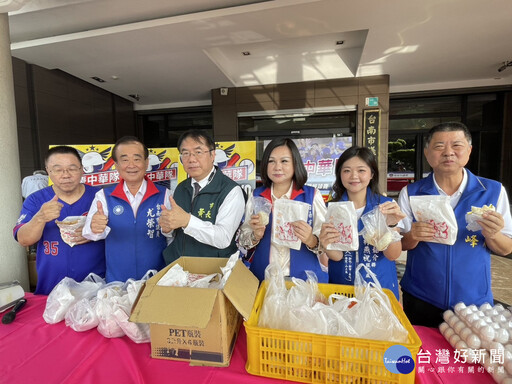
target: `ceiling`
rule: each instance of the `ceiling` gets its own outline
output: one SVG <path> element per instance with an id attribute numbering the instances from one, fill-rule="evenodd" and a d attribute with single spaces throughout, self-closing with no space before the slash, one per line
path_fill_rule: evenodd
<path id="1" fill-rule="evenodd" d="M 499 73 L 498 68 L 512 58 L 512 0 L 357 0 L 275 0 L 271 1 L 227 0 L 0 0 L 0 13 L 5 2 L 20 8 L 9 13 L 9 21 L 12 56 L 49 69 L 59 69 L 134 102 L 137 110 L 210 104 L 210 90 L 215 88 L 292 82 L 389 74 L 391 92 L 401 92 L 485 86 L 512 85 L 512 66 Z M 91 77 L 99 77 L 106 82 L 99 83 Z M 127 95 L 138 95 L 138 102 Z"/>

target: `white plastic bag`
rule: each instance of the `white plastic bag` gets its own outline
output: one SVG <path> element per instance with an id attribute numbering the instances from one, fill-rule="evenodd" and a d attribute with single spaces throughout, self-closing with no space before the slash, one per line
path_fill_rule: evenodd
<path id="1" fill-rule="evenodd" d="M 117 304 L 125 306 L 129 306 L 129 301 L 128 297 L 123 289 L 124 283 L 120 282 L 111 282 L 97 292 L 97 302 L 95 308 L 99 321 L 97 328 L 98 332 L 105 337 L 110 338 L 123 337 L 125 334 L 122 328 L 121 328 L 113 315 Z"/>
<path id="2" fill-rule="evenodd" d="M 79 231 L 80 236 L 86 220 L 86 216 L 69 216 L 61 221 L 56 220 L 55 222 L 59 228 L 62 240 L 72 248 L 75 244 L 75 239 L 77 235 L 77 231 Z"/>
<path id="3" fill-rule="evenodd" d="M 98 326 L 99 320 L 96 311 L 95 306 L 97 301 L 96 296 L 92 298 L 82 298 L 77 302 L 66 312 L 65 317 L 65 324 L 77 332 L 81 332 L 89 330 L 94 328 Z"/>
<path id="4" fill-rule="evenodd" d="M 436 232 L 432 241 L 432 242 L 450 245 L 453 245 L 456 241 L 458 229 L 457 223 L 454 212 L 450 205 L 450 200 L 449 196 L 424 195 L 426 196 L 410 196 L 410 200 L 411 208 L 415 218 L 419 222 L 426 222 L 432 224 Z"/>
<path id="5" fill-rule="evenodd" d="M 379 251 L 384 251 L 392 243 L 400 240 L 402 237 L 398 232 L 388 227 L 385 215 L 380 210 L 377 205 L 375 208 L 361 217 L 364 227 L 360 233 L 368 244 L 372 245 Z"/>
<path id="6" fill-rule="evenodd" d="M 168 270 L 160 279 L 157 283 L 157 285 L 162 286 L 172 286 L 183 287 L 188 284 L 188 276 L 189 272 L 183 270 L 182 265 L 176 264 Z"/>
<path id="7" fill-rule="evenodd" d="M 465 217 L 467 225 L 466 228 L 469 230 L 475 232 L 483 230 L 481 226 L 477 221 L 482 220 L 482 217 L 485 212 L 495 211 L 495 207 L 492 204 L 488 205 L 483 205 L 482 207 L 478 207 L 472 206 L 470 211 L 466 213 Z"/>
<path id="8" fill-rule="evenodd" d="M 354 328 L 360 337 L 369 339 L 389 341 L 400 343 L 406 342 L 408 337 L 408 333 L 393 312 L 390 301 L 382 289 L 375 274 L 364 264 L 360 264 L 356 267 L 354 288 L 355 290 L 355 295 L 358 301 L 356 316 L 354 323 Z M 361 268 L 364 268 L 373 281 L 369 283 L 364 280 L 361 274 Z"/>
<path id="9" fill-rule="evenodd" d="M 258 322 L 259 327 L 279 329 L 288 329 L 289 325 L 287 297 L 287 291 L 283 271 L 276 263 L 270 263 L 265 270 L 265 279 L 268 283 Z"/>
<path id="10" fill-rule="evenodd" d="M 255 215 L 259 215 L 260 217 L 260 221 L 261 225 L 267 225 L 269 222 L 269 217 L 272 210 L 272 204 L 270 201 L 263 197 L 259 196 L 253 198 L 253 214 Z"/>
<path id="11" fill-rule="evenodd" d="M 345 201 L 343 202 L 332 202 L 328 204 L 326 215 L 326 221 L 334 225 L 340 234 L 339 240 L 328 245 L 326 250 L 350 251 L 359 249 L 358 223 L 357 214 L 354 205 L 352 201 Z"/>
<path id="12" fill-rule="evenodd" d="M 43 317 L 46 322 L 50 324 L 54 324 L 64 320 L 67 311 L 77 302 L 83 298 L 90 298 L 95 296 L 99 288 L 105 284 L 104 280 L 96 274 L 91 273 L 80 283 L 71 278 L 67 277 L 63 278 L 53 289 L 48 296 Z"/>
<path id="13" fill-rule="evenodd" d="M 300 220 L 307 222 L 308 216 L 311 206 L 307 203 L 291 200 L 283 199 L 279 199 L 274 202 L 273 224 L 272 233 L 272 242 L 279 245 L 285 246 L 292 249 L 299 250 L 301 246 L 302 242 L 295 234 L 292 224 L 294 222 Z"/>
<path id="14" fill-rule="evenodd" d="M 136 343 L 146 343 L 150 342 L 150 331 L 149 324 L 137 323 L 129 321 L 129 314 L 131 311 L 131 305 L 127 306 L 122 304 L 116 304 L 113 308 L 112 316 L 115 320 L 119 327 L 122 329 L 123 333 Z"/>

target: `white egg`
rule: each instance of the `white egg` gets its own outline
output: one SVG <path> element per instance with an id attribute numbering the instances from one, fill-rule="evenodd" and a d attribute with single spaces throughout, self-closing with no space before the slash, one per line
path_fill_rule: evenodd
<path id="1" fill-rule="evenodd" d="M 439 325 L 439 330 L 441 334 L 444 334 L 445 330 L 450 327 L 449 326 L 446 322 L 444 322 Z"/>
<path id="2" fill-rule="evenodd" d="M 496 323 L 492 323 L 490 324 L 496 331 L 501 328 L 500 325 L 501 324 Z"/>
<path id="3" fill-rule="evenodd" d="M 503 312 L 506 309 L 502 306 L 504 305 L 498 304 L 496 304 L 493 308 L 499 313 Z"/>
<path id="4" fill-rule="evenodd" d="M 494 309 L 490 309 L 483 312 L 487 315 L 485 316 L 487 316 L 491 317 L 497 315 L 498 315 L 498 311 Z"/>
<path id="5" fill-rule="evenodd" d="M 504 328 L 501 328 L 496 330 L 496 336 L 494 336 L 494 340 L 495 340 L 499 343 L 506 344 L 508 341 L 510 337 L 510 333 Z"/>
<path id="6" fill-rule="evenodd" d="M 473 304 L 467 307 L 470 308 L 472 311 L 473 312 L 477 311 L 478 309 L 476 305 Z"/>
<path id="7" fill-rule="evenodd" d="M 512 361 L 512 354 L 509 350 L 505 349 L 504 354 L 504 360 L 505 362 L 510 361 Z"/>
<path id="8" fill-rule="evenodd" d="M 482 340 L 491 341 L 494 339 L 495 335 L 495 331 L 493 327 L 488 325 L 489 326 L 485 326 L 480 329 L 479 328 L 480 337 Z"/>
<path id="9" fill-rule="evenodd" d="M 503 380 L 507 378 L 507 374 L 505 370 L 502 370 L 498 369 L 498 365 L 493 365 L 495 369 L 493 370 L 491 374 L 496 383 L 503 383 Z"/>
<path id="10" fill-rule="evenodd" d="M 462 302 L 458 302 L 454 307 L 455 312 L 460 311 L 462 309 L 466 308 L 466 305 Z"/>
<path id="11" fill-rule="evenodd" d="M 503 314 L 499 314 L 494 316 L 493 315 L 492 320 L 496 323 L 507 321 L 506 320 L 505 316 L 501 315 Z"/>
<path id="12" fill-rule="evenodd" d="M 469 328 L 465 328 L 460 331 L 459 336 L 462 338 L 460 339 L 466 340 L 469 335 L 473 333 L 471 329 Z"/>
<path id="13" fill-rule="evenodd" d="M 512 317 L 512 313 L 510 311 L 506 310 L 504 310 L 501 314 L 507 318 L 508 319 Z"/>
<path id="14" fill-rule="evenodd" d="M 463 340 L 459 340 L 456 344 L 454 348 L 461 351 L 462 350 L 464 350 L 468 348 L 467 344 Z"/>
<path id="15" fill-rule="evenodd" d="M 454 312 L 450 310 L 448 310 L 443 313 L 443 319 L 448 322 L 449 319 L 453 316 L 454 316 Z"/>
<path id="16" fill-rule="evenodd" d="M 450 338 L 450 337 L 455 334 L 454 330 L 451 328 L 447 328 L 443 334 L 443 335 L 448 342 Z"/>
<path id="17" fill-rule="evenodd" d="M 503 345 L 503 344 L 495 341 L 490 343 L 490 350 L 499 351 L 504 351 L 501 353 L 504 353 L 505 349 Z"/>
<path id="18" fill-rule="evenodd" d="M 470 334 L 466 340 L 465 340 L 468 347 L 472 349 L 476 349 L 480 348 L 481 344 L 481 341 L 479 337 L 475 334 Z"/>
<path id="19" fill-rule="evenodd" d="M 510 352 L 512 353 L 512 344 L 507 344 L 506 346 L 505 344 L 505 349 Z"/>
<path id="20" fill-rule="evenodd" d="M 512 375 L 512 360 L 508 361 L 507 360 L 504 364 L 505 368 L 509 375 Z"/>
<path id="21" fill-rule="evenodd" d="M 450 326 L 451 327 L 453 328 L 454 327 L 456 323 L 460 321 L 458 316 L 457 315 L 453 315 L 453 316 L 449 318 L 447 322 Z"/>
<path id="22" fill-rule="evenodd" d="M 472 312 L 471 310 L 467 308 L 463 308 L 458 311 L 456 309 L 456 314 L 457 314 L 462 318 L 464 318 L 468 316 L 468 314 L 471 314 Z"/>
<path id="23" fill-rule="evenodd" d="M 484 349 L 488 351 L 490 350 L 490 345 L 491 341 L 489 341 L 481 339 L 481 347 L 479 348 Z"/>
<path id="24" fill-rule="evenodd" d="M 481 318 L 485 317 L 485 313 L 483 311 L 479 310 L 480 311 L 474 312 Z"/>
<path id="25" fill-rule="evenodd" d="M 486 316 L 482 319 L 488 323 L 488 324 L 492 323 L 492 319 L 488 316 Z"/>
<path id="26" fill-rule="evenodd" d="M 466 324 L 462 321 L 459 320 L 453 327 L 454 331 L 458 334 L 464 329 L 466 328 Z"/>
<path id="27" fill-rule="evenodd" d="M 455 348 L 455 346 L 461 339 L 459 335 L 457 334 L 452 334 L 454 335 L 450 336 L 449 341 L 450 345 L 454 348 Z"/>
<path id="28" fill-rule="evenodd" d="M 479 320 L 473 323 L 472 326 L 475 330 L 477 330 L 487 325 L 487 322 L 483 319 L 479 319 Z"/>
<path id="29" fill-rule="evenodd" d="M 479 309 L 482 311 L 487 310 L 492 308 L 492 306 L 487 302 L 485 303 L 481 305 L 480 305 Z"/>

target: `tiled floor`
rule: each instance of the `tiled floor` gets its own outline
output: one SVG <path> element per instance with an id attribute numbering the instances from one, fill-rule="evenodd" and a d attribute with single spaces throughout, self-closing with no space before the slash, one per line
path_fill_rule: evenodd
<path id="1" fill-rule="evenodd" d="M 499 301 L 512 307 L 512 257 L 501 257 L 492 255 L 491 260 L 492 287 L 495 300 Z"/>
<path id="2" fill-rule="evenodd" d="M 491 262 L 492 288 L 495 300 L 512 307 L 512 256 L 502 257 L 491 255 Z M 400 278 L 403 273 L 403 269 L 406 259 L 406 252 L 404 252 L 397 261 L 398 262 L 397 266 L 399 277 Z"/>

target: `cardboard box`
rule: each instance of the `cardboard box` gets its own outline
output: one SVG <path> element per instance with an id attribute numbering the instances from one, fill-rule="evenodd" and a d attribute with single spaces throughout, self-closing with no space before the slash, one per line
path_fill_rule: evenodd
<path id="1" fill-rule="evenodd" d="M 190 361 L 190 365 L 228 366 L 241 322 L 241 314 L 245 319 L 249 318 L 258 288 L 259 283 L 257 279 L 239 259 L 235 265 L 223 289 L 157 286 L 156 284 L 169 268 L 178 263 L 188 272 L 202 274 L 221 272 L 220 268 L 225 266 L 228 259 L 222 258 L 194 257 L 181 257 L 147 281 L 141 290 L 132 310 L 130 321 L 150 324 L 152 358 Z"/>

